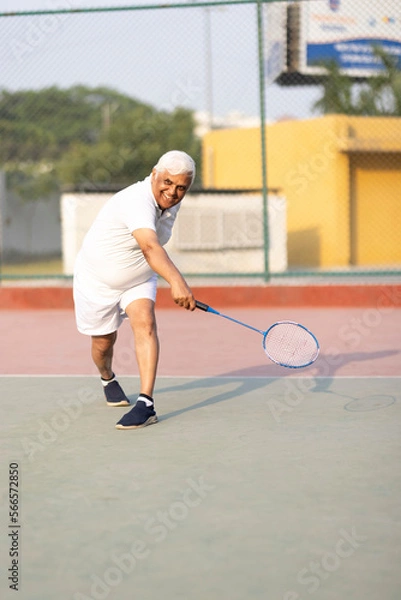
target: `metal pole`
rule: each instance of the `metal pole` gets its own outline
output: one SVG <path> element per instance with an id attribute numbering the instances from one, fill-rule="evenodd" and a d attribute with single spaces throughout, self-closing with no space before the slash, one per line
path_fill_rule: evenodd
<path id="1" fill-rule="evenodd" d="M 205 18 L 205 30 L 206 52 L 206 105 L 208 124 L 209 130 L 213 129 L 213 79 L 212 56 L 212 47 L 211 24 L 211 8 L 207 6 L 204 10 Z"/>
<path id="2" fill-rule="evenodd" d="M 191 8 L 194 6 L 202 7 L 215 6 L 238 5 L 243 4 L 254 4 L 256 0 L 225 0 L 219 1 L 201 0 L 197 0 L 193 3 L 168 3 L 152 4 L 130 5 L 126 5 L 110 7 L 106 7 L 53 9 L 32 10 L 5 12 L 0 12 L 0 17 L 11 17 L 34 16 L 45 15 L 68 14 L 97 13 L 112 12 L 158 9 Z M 276 0 L 264 0 L 267 2 L 272 2 Z M 287 1 L 285 0 L 278 0 L 279 1 Z"/>
<path id="3" fill-rule="evenodd" d="M 4 218 L 3 216 L 5 208 L 6 185 L 5 180 L 5 175 L 4 171 L 0 170 L 0 287 L 2 284 L 3 276 L 3 234 Z"/>
<path id="4" fill-rule="evenodd" d="M 259 73 L 259 87 L 260 109 L 260 129 L 261 141 L 262 181 L 263 217 L 264 262 L 264 280 L 268 282 L 270 277 L 269 264 L 269 234 L 268 211 L 268 194 L 267 171 L 266 133 L 265 102 L 265 73 L 263 39 L 263 14 L 262 16 L 263 3 L 261 0 L 257 0 L 257 14 L 258 36 L 258 51 Z"/>

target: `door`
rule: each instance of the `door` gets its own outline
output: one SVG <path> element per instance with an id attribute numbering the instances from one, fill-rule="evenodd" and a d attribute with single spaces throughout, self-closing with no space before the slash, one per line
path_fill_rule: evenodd
<path id="1" fill-rule="evenodd" d="M 351 182 L 350 205 L 350 216 L 351 238 L 350 261 L 352 265 L 364 266 L 377 265 L 393 267 L 401 265 L 401 154 L 397 153 L 391 154 L 387 153 L 379 154 L 372 153 L 355 155 L 350 158 Z"/>

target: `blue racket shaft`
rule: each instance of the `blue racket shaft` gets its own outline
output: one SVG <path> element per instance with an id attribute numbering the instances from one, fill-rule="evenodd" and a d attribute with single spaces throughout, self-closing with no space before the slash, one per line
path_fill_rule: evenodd
<path id="1" fill-rule="evenodd" d="M 261 330 L 234 318 L 224 314 L 201 302 L 196 301 L 196 307 L 201 310 L 212 313 L 257 332 L 263 336 L 263 347 L 268 358 L 278 365 L 289 368 L 302 368 L 310 365 L 317 359 L 320 349 L 317 337 L 304 326 L 298 323 L 291 321 L 279 321 L 270 326 L 267 330 Z"/>

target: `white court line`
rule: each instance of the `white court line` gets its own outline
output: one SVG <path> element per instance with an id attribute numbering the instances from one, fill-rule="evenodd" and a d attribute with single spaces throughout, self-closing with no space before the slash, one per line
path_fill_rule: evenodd
<path id="1" fill-rule="evenodd" d="M 229 380 L 238 379 L 250 379 L 254 380 L 259 379 L 273 380 L 284 379 L 297 379 L 301 378 L 320 379 L 327 379 L 331 380 L 336 379 L 401 379 L 401 376 L 372 375 L 324 376 L 302 375 L 289 377 L 283 376 L 265 376 L 267 377 L 246 375 L 247 376 L 238 376 L 201 375 L 159 375 L 156 380 L 165 379 L 225 379 Z M 0 374 L 0 378 L 73 378 L 90 378 L 99 379 L 99 375 L 71 374 L 8 374 Z M 139 375 L 127 375 L 119 374 L 116 379 L 128 378 L 139 379 Z"/>

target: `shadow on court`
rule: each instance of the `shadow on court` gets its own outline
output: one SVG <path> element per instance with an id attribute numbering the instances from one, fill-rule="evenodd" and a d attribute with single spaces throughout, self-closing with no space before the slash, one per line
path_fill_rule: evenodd
<path id="1" fill-rule="evenodd" d="M 113 426 L 126 409 L 106 407 L 97 377 L 1 377 L 1 451 L 3 459 L 1 555 L 4 566 L 0 580 L 1 598 L 15 598 L 6 569 L 11 568 L 13 539 L 19 552 L 17 574 L 20 600 L 88 600 L 137 598 L 151 600 L 161 597 L 167 600 L 304 600 L 315 594 L 319 600 L 378 600 L 398 600 L 401 581 L 398 565 L 401 546 L 399 497 L 401 492 L 400 460 L 401 378 L 326 378 L 311 374 L 303 377 L 249 377 L 247 369 L 233 371 L 216 378 L 159 378 L 156 395 L 159 424 L 136 431 L 118 431 Z M 9 523 L 9 464 L 18 464 L 19 523 Z M 137 392 L 138 378 L 119 378 L 131 398 Z M 365 360 L 365 353 L 349 353 L 337 360 Z"/>
<path id="2" fill-rule="evenodd" d="M 377 361 L 396 356 L 401 352 L 400 350 L 390 349 L 381 351 L 338 353 L 334 354 L 326 353 L 320 353 L 316 363 L 307 368 L 300 371 L 296 369 L 286 369 L 270 363 L 268 359 L 263 363 L 222 373 L 217 376 L 224 377 L 275 377 L 286 378 L 292 376 L 298 377 L 298 373 L 302 373 L 302 377 L 334 377 L 339 371 L 342 372 L 346 366 L 352 366 L 354 367 L 363 362 Z"/>
<path id="3" fill-rule="evenodd" d="M 213 390 L 216 388 L 222 390 L 222 381 L 218 378 L 208 378 L 191 381 L 165 388 L 158 389 L 158 393 L 163 394 L 165 393 L 170 394 L 175 392 L 186 393 L 189 397 L 193 397 L 193 392 L 202 390 L 208 394 L 207 399 L 189 405 L 174 411 L 163 414 L 161 420 L 171 419 L 181 414 L 191 411 L 195 411 L 216 404 L 229 401 L 235 398 L 238 399 L 242 397 L 246 394 L 251 394 L 267 388 L 274 380 L 268 380 L 264 378 L 259 379 L 255 378 L 242 380 L 233 374 L 225 376 L 224 388 L 233 388 L 226 391 L 221 391 L 214 395 Z"/>
<path id="4" fill-rule="evenodd" d="M 309 373 L 307 384 L 296 382 L 291 378 L 284 385 L 288 401 L 296 402 L 296 398 L 301 398 L 306 392 L 310 393 L 325 392 L 332 393 L 330 388 L 333 384 L 336 371 L 348 364 L 354 364 L 366 360 L 377 360 L 398 354 L 395 350 L 373 352 L 359 352 L 333 355 L 327 354 L 321 354 L 316 364 L 303 372 Z M 223 373 L 220 377 L 227 379 L 233 378 L 233 384 L 234 388 L 230 391 L 225 391 L 212 396 L 203 401 L 163 415 L 162 419 L 169 419 L 183 413 L 240 397 L 244 394 L 252 393 L 265 388 L 273 382 L 279 379 L 279 377 L 268 379 L 269 367 L 265 364 Z M 212 389 L 220 384 L 219 378 L 202 378 L 170 388 L 158 388 L 158 393 L 169 393 L 177 391 L 190 393 L 197 389 Z M 291 371 L 287 369 L 281 369 L 283 380 Z M 130 401 L 135 402 L 135 396 L 131 396 Z M 273 364 L 273 369 L 277 372 L 277 367 Z M 293 369 L 292 373 L 297 372 Z"/>

